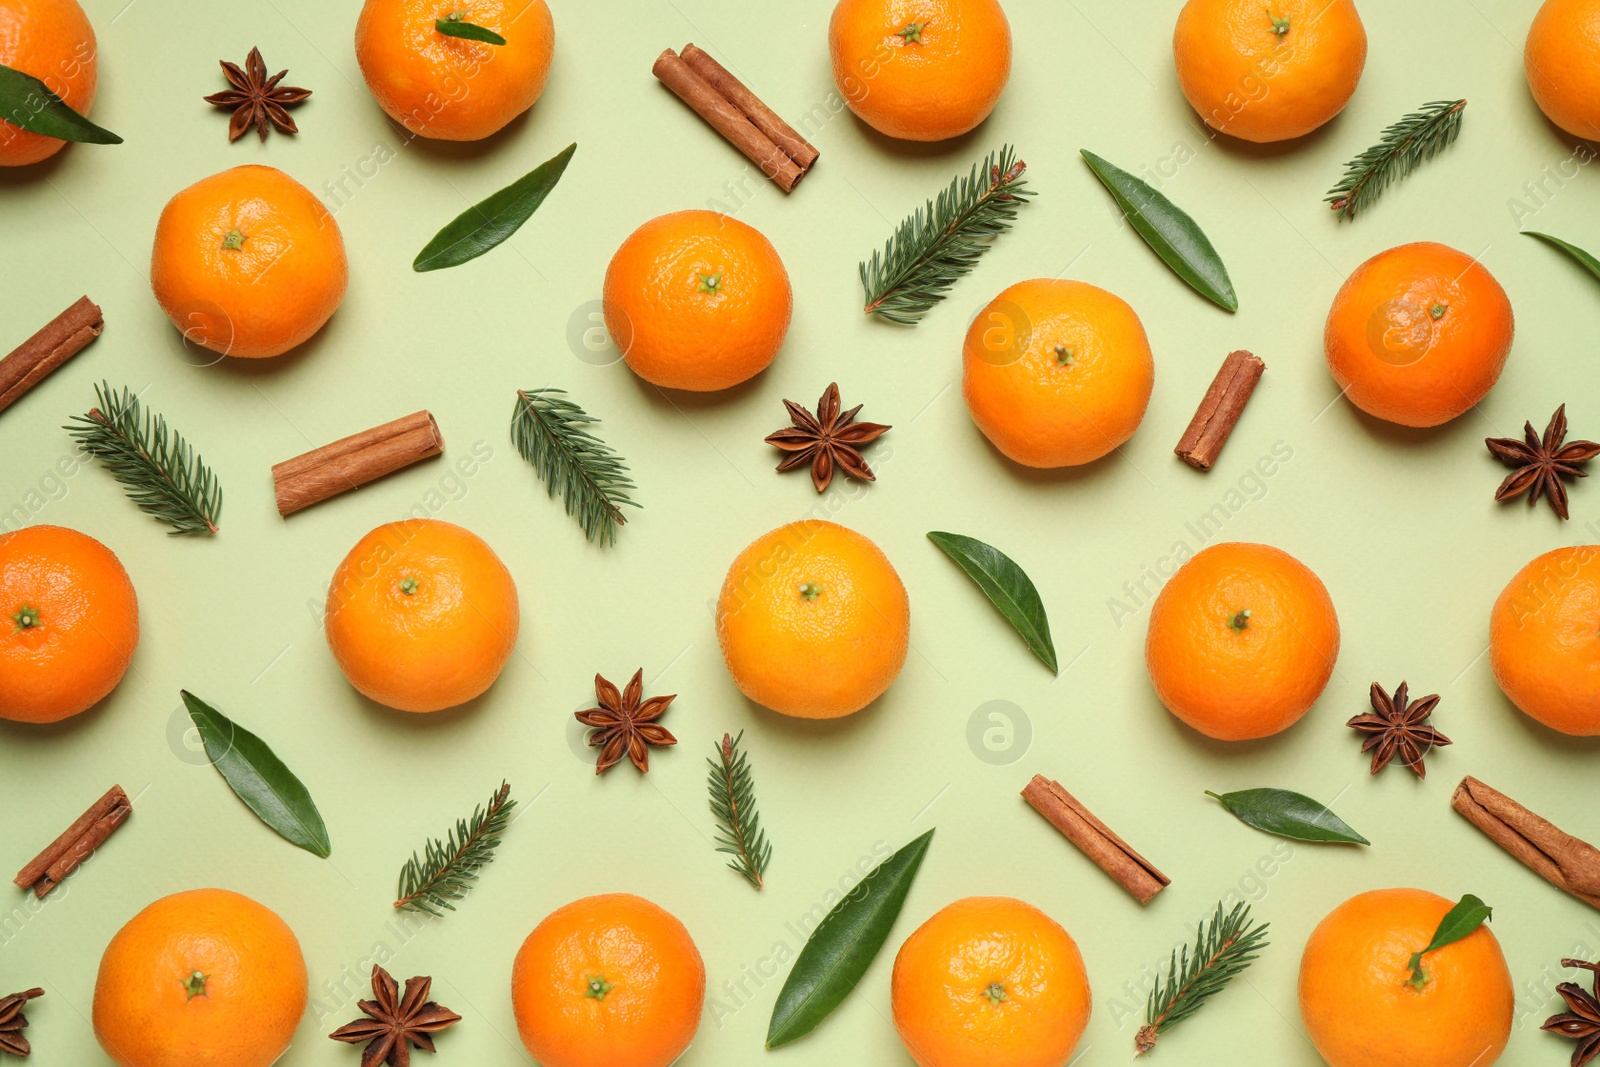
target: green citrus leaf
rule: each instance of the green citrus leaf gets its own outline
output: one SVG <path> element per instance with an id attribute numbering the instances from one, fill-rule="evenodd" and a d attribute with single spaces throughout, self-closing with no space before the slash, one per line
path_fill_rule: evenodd
<path id="1" fill-rule="evenodd" d="M 1300 793 L 1274 788 L 1256 788 L 1224 794 L 1206 792 L 1243 822 L 1262 831 L 1296 840 L 1321 843 L 1346 843 L 1370 845 L 1370 841 L 1349 826 L 1323 804 Z"/>
<path id="2" fill-rule="evenodd" d="M 502 46 L 508 43 L 503 36 L 487 28 L 463 21 L 459 14 L 436 19 L 436 29 L 441 33 L 449 36 Z"/>
<path id="3" fill-rule="evenodd" d="M 262 740 L 188 692 L 182 691 L 182 698 L 198 730 L 210 761 L 237 795 L 266 824 L 291 843 L 321 857 L 330 856 L 331 848 L 327 829 L 307 789 Z"/>
<path id="4" fill-rule="evenodd" d="M 0 117 L 30 132 L 73 142 L 100 144 L 121 144 L 123 138 L 93 123 L 75 111 L 38 79 L 8 66 L 0 65 Z"/>
<path id="5" fill-rule="evenodd" d="M 1134 229 L 1179 277 L 1204 296 L 1229 312 L 1237 311 L 1238 301 L 1226 268 L 1210 241 L 1194 220 L 1153 187 L 1087 150 L 1081 150 L 1081 154 L 1097 178 L 1106 186 Z"/>
<path id="6" fill-rule="evenodd" d="M 926 536 L 962 567 L 1014 627 L 1029 648 L 1053 672 L 1057 672 L 1057 660 L 1044 607 L 1034 584 L 1020 567 L 1000 551 L 976 539 L 962 535 L 935 531 Z"/>
<path id="7" fill-rule="evenodd" d="M 1491 918 L 1493 909 L 1475 895 L 1466 894 L 1441 920 L 1429 944 L 1422 950 L 1412 955 L 1410 963 L 1412 974 L 1408 981 L 1415 988 L 1419 990 L 1426 984 L 1427 977 L 1422 967 L 1422 956 L 1466 938 Z"/>
<path id="8" fill-rule="evenodd" d="M 561 178 L 577 147 L 576 142 L 514 183 L 500 190 L 460 215 L 442 229 L 417 256 L 413 265 L 415 271 L 422 272 L 457 266 L 484 254 L 513 235 L 539 207 Z"/>
<path id="9" fill-rule="evenodd" d="M 930 830 L 900 849 L 863 878 L 861 882 L 831 910 L 808 939 L 777 997 L 765 1045 L 770 1050 L 793 1041 L 814 1030 L 853 990 L 888 937 L 926 853 L 934 831 Z"/>
<path id="10" fill-rule="evenodd" d="M 1521 231 L 1526 235 L 1538 238 L 1564 251 L 1597 278 L 1600 278 L 1600 260 L 1585 250 L 1559 238 L 1544 233 L 1533 231 Z"/>

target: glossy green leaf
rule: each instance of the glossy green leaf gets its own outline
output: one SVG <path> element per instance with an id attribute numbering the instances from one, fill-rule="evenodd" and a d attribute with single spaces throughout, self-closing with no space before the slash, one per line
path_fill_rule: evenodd
<path id="1" fill-rule="evenodd" d="M 577 147 L 576 142 L 514 183 L 500 190 L 460 215 L 442 229 L 417 256 L 413 265 L 415 271 L 422 272 L 457 266 L 483 254 L 512 236 L 538 208 L 561 178 Z"/>
<path id="2" fill-rule="evenodd" d="M 770 1050 L 793 1041 L 812 1031 L 853 990 L 886 941 L 926 853 L 934 831 L 930 830 L 900 849 L 863 878 L 861 882 L 831 910 L 807 940 L 777 997 L 765 1045 Z"/>
<path id="3" fill-rule="evenodd" d="M 1198 292 L 1229 312 L 1237 311 L 1238 301 L 1226 268 L 1211 242 L 1193 219 L 1146 182 L 1086 150 L 1081 154 L 1097 178 L 1106 186 L 1134 229 L 1172 269 L 1181 278 Z"/>
<path id="4" fill-rule="evenodd" d="M 1030 650 L 1053 672 L 1057 672 L 1057 660 L 1044 607 L 1036 588 L 1024 571 L 1002 552 L 976 539 L 962 535 L 935 531 L 926 536 L 960 565 L 1017 630 Z"/>
<path id="5" fill-rule="evenodd" d="M 1493 909 L 1475 895 L 1466 894 L 1441 920 L 1429 944 L 1419 952 L 1412 954 L 1409 964 L 1412 973 L 1408 981 L 1415 988 L 1419 990 L 1426 984 L 1427 976 L 1422 966 L 1422 956 L 1468 937 L 1491 918 Z"/>
<path id="6" fill-rule="evenodd" d="M 262 740 L 185 690 L 181 696 L 204 744 L 208 758 L 240 799 L 266 824 L 291 843 L 324 858 L 332 852 L 327 829 L 307 789 Z"/>
<path id="7" fill-rule="evenodd" d="M 1226 809 L 1248 825 L 1268 833 L 1296 840 L 1323 843 L 1346 843 L 1370 845 L 1370 841 L 1348 825 L 1323 804 L 1301 793 L 1275 788 L 1257 788 L 1221 794 L 1207 791 L 1207 795 L 1219 801 Z"/>
<path id="8" fill-rule="evenodd" d="M 95 124 L 74 110 L 37 78 L 0 64 L 0 117 L 28 131 L 68 141 L 98 144 L 121 144 L 123 138 Z"/>
<path id="9" fill-rule="evenodd" d="M 1585 250 L 1559 238 L 1544 233 L 1533 231 L 1521 231 L 1526 235 L 1538 238 L 1558 248 L 1565 252 L 1598 279 L 1600 279 L 1600 260 Z"/>
<path id="10" fill-rule="evenodd" d="M 464 21 L 460 13 L 453 14 L 436 20 L 436 29 L 441 33 L 449 36 L 502 46 L 507 43 L 506 39 L 501 35 L 484 27 Z"/>

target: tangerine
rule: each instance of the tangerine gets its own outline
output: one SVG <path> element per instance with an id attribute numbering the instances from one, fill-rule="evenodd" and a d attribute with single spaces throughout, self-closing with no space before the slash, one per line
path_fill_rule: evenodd
<path id="1" fill-rule="evenodd" d="M 1600 736 L 1600 546 L 1562 547 L 1539 556 L 1519 571 L 1498 597 L 1491 613 L 1489 654 L 1492 671 L 1503 692 L 1521 711 L 1550 728 L 1574 736 Z"/>
<path id="2" fill-rule="evenodd" d="M 1540 109 L 1555 124 L 1574 136 L 1590 140 L 1600 139 L 1600 0 L 1545 0 L 1534 18 L 1524 48 L 1525 70 L 1529 87 Z"/>
<path id="3" fill-rule="evenodd" d="M 88 116 L 94 102 L 97 85 L 97 41 L 91 24 L 77 0 L 0 0 L 0 64 L 36 78 L 80 115 Z M 0 118 L 0 166 L 22 166 L 42 161 L 60 151 L 68 142 L 26 130 Z"/>

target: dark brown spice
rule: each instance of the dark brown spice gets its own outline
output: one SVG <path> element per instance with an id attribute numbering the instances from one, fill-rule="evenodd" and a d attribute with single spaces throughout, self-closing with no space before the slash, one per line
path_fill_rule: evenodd
<path id="1" fill-rule="evenodd" d="M 820 398 L 816 415 L 793 401 L 783 400 L 794 425 L 766 436 L 765 441 L 788 453 L 776 469 L 782 473 L 809 464 L 813 485 L 818 493 L 825 492 L 837 468 L 857 480 L 875 481 L 875 475 L 862 456 L 861 448 L 880 437 L 893 427 L 887 425 L 854 421 L 861 404 L 842 412 L 838 383 L 831 383 Z"/>
<path id="2" fill-rule="evenodd" d="M 1409 699 L 1407 683 L 1401 682 L 1392 697 L 1377 682 L 1371 685 L 1370 696 L 1373 711 L 1351 718 L 1346 726 L 1368 735 L 1362 746 L 1362 752 L 1373 752 L 1371 773 L 1375 775 L 1397 757 L 1420 778 L 1426 778 L 1424 759 L 1433 748 L 1452 744 L 1451 740 L 1426 722 L 1441 701 L 1439 695 L 1430 695 L 1414 702 Z"/>
<path id="3" fill-rule="evenodd" d="M 1469 776 L 1463 779 L 1452 796 L 1452 807 L 1482 831 L 1497 845 L 1548 882 L 1595 908 L 1600 908 L 1600 849 L 1571 835 L 1504 794 Z"/>
<path id="4" fill-rule="evenodd" d="M 42 898 L 96 851 L 131 814 L 131 801 L 120 786 L 114 785 L 67 829 L 17 874 L 12 882 L 20 888 L 32 888 L 37 898 Z"/>
<path id="5" fill-rule="evenodd" d="M 1238 422 L 1265 369 L 1264 362 L 1248 351 L 1241 350 L 1230 353 L 1225 359 L 1174 453 L 1195 469 L 1206 471 L 1211 469 Z"/>
<path id="6" fill-rule="evenodd" d="M 676 745 L 676 738 L 657 722 L 675 698 L 675 694 L 642 700 L 642 668 L 631 679 L 624 692 L 597 673 L 595 680 L 598 707 L 574 713 L 579 722 L 594 728 L 588 744 L 601 750 L 596 766 L 596 774 L 602 774 L 626 754 L 641 773 L 648 771 L 648 747 Z"/>
<path id="7" fill-rule="evenodd" d="M 26 1058 L 31 1050 L 29 1040 L 20 1033 L 29 1025 L 23 1010 L 28 1001 L 44 996 L 44 989 L 34 988 L 0 998 L 0 1053 Z"/>
<path id="8" fill-rule="evenodd" d="M 373 1067 L 382 1062 L 394 1067 L 409 1067 L 411 1060 L 411 1045 L 431 1053 L 436 1051 L 431 1035 L 460 1022 L 461 1016 L 427 999 L 432 977 L 420 976 L 407 979 L 403 998 L 396 982 L 384 968 L 375 964 L 371 981 L 376 1001 L 360 1000 L 357 1007 L 370 1018 L 353 1021 L 341 1027 L 329 1035 L 331 1039 L 352 1044 L 368 1043 L 361 1060 L 361 1067 Z"/>
<path id="9" fill-rule="evenodd" d="M 247 57 L 244 69 L 224 59 L 219 63 L 233 88 L 204 97 L 205 101 L 217 107 L 234 111 L 229 124 L 229 141 L 235 141 L 254 125 L 262 142 L 266 141 L 270 125 L 285 134 L 298 133 L 297 125 L 286 109 L 303 104 L 312 94 L 310 90 L 292 86 L 279 86 L 287 70 L 269 78 L 259 48 L 252 48 Z"/>
<path id="10" fill-rule="evenodd" d="M 1552 1016 L 1545 1021 L 1540 1029 L 1574 1039 L 1577 1043 L 1570 1062 L 1572 1067 L 1583 1067 L 1600 1055 L 1600 964 L 1570 958 L 1561 960 L 1562 967 L 1583 969 L 1592 972 L 1593 992 L 1586 991 L 1575 983 L 1565 982 L 1559 984 L 1556 989 L 1568 1006 L 1569 1011 Z"/>
<path id="11" fill-rule="evenodd" d="M 1488 438 L 1485 442 L 1492 455 L 1514 470 L 1504 480 L 1495 494 L 1496 501 L 1504 502 L 1527 492 L 1530 507 L 1536 504 L 1542 494 L 1548 497 L 1551 506 L 1562 520 L 1569 519 L 1568 492 L 1562 479 L 1588 477 L 1582 466 L 1600 454 L 1600 443 L 1584 440 L 1564 444 L 1568 428 L 1564 403 L 1555 412 L 1542 437 L 1536 434 L 1530 421 L 1525 423 L 1525 439 L 1521 441 L 1514 438 Z"/>

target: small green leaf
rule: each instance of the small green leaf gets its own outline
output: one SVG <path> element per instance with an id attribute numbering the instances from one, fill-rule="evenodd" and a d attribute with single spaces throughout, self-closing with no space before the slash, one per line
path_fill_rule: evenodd
<path id="1" fill-rule="evenodd" d="M 331 847 L 326 827 L 307 789 L 262 740 L 188 692 L 183 690 L 181 696 L 204 744 L 208 758 L 236 794 L 271 828 L 291 843 L 324 858 L 330 855 Z"/>
<path id="2" fill-rule="evenodd" d="M 422 272 L 457 266 L 483 254 L 512 236 L 539 207 L 561 178 L 577 147 L 576 142 L 514 183 L 500 190 L 460 215 L 442 229 L 417 256 L 413 265 L 415 271 Z"/>
<path id="3" fill-rule="evenodd" d="M 1193 219 L 1147 183 L 1086 150 L 1080 152 L 1094 174 L 1107 188 L 1135 230 L 1179 277 L 1204 296 L 1229 312 L 1237 311 L 1238 301 L 1226 268 L 1211 242 Z"/>
<path id="4" fill-rule="evenodd" d="M 1600 260 L 1583 249 L 1561 239 L 1544 233 L 1533 231 L 1521 231 L 1526 235 L 1538 238 L 1564 251 L 1597 278 L 1600 278 Z"/>
<path id="5" fill-rule="evenodd" d="M 38 79 L 8 66 L 0 65 L 0 117 L 30 132 L 73 142 L 100 144 L 121 144 L 123 138 L 93 123 L 75 111 Z"/>
<path id="6" fill-rule="evenodd" d="M 1057 660 L 1044 607 L 1034 584 L 1020 567 L 1000 551 L 976 539 L 962 535 L 935 531 L 926 536 L 962 567 L 1017 630 L 1028 647 L 1053 673 L 1057 671 Z"/>
<path id="7" fill-rule="evenodd" d="M 1493 909 L 1475 895 L 1466 894 L 1441 920 L 1429 944 L 1422 950 L 1412 955 L 1409 964 L 1412 971 L 1408 983 L 1420 991 L 1426 983 L 1427 977 L 1422 968 L 1422 956 L 1466 938 L 1491 918 Z"/>
<path id="8" fill-rule="evenodd" d="M 1273 788 L 1257 788 L 1223 794 L 1206 791 L 1243 822 L 1262 831 L 1296 840 L 1321 843 L 1345 843 L 1370 845 L 1370 841 L 1346 824 L 1328 808 L 1312 798 L 1293 791 Z"/>
<path id="9" fill-rule="evenodd" d="M 807 940 L 777 997 L 765 1045 L 770 1050 L 795 1040 L 810 1032 L 851 993 L 888 937 L 926 853 L 934 831 L 930 830 L 904 846 L 863 878 L 861 882 L 831 910 Z"/>
<path id="10" fill-rule="evenodd" d="M 506 39 L 498 33 L 481 26 L 464 21 L 463 12 L 455 12 L 447 16 L 436 20 L 436 29 L 441 33 L 449 36 L 502 46 L 507 43 Z"/>

